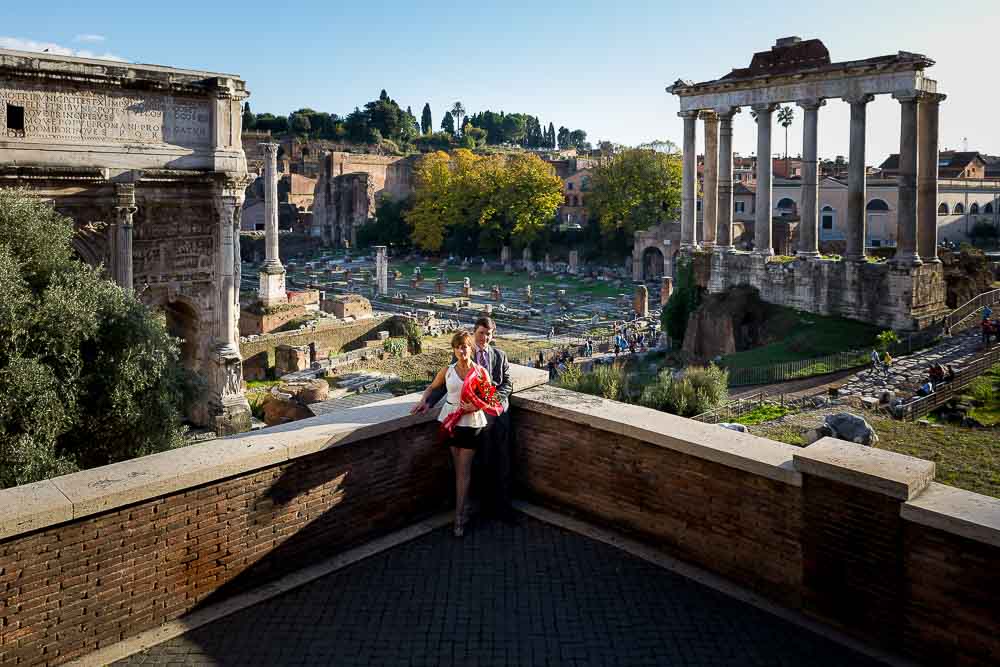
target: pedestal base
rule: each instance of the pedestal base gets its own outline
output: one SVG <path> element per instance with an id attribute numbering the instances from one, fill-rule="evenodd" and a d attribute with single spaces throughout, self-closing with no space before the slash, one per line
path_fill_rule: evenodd
<path id="1" fill-rule="evenodd" d="M 259 294 L 260 300 L 264 307 L 267 308 L 287 303 L 287 294 L 285 284 L 285 272 L 283 268 L 276 270 L 266 268 L 259 273 Z"/>

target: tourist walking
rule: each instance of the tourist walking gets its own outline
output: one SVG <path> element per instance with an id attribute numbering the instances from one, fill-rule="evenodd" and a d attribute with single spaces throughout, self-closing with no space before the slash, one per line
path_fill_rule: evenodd
<path id="1" fill-rule="evenodd" d="M 883 374 L 886 378 L 889 376 L 891 364 L 894 362 L 887 349 L 883 354 L 882 367 Z"/>
<path id="2" fill-rule="evenodd" d="M 439 371 L 433 381 L 425 390 L 420 402 L 410 412 L 425 412 L 432 403 L 430 399 L 442 389 L 448 396 L 437 418 L 444 423 L 450 414 L 457 412 L 462 413 L 447 442 L 450 449 L 455 471 L 456 505 L 453 531 L 456 537 L 462 537 L 468 519 L 466 504 L 470 484 L 473 459 L 484 441 L 483 435 L 487 426 L 487 419 L 485 413 L 470 403 L 462 400 L 462 388 L 467 376 L 479 370 L 486 374 L 486 369 L 477 365 L 473 360 L 473 335 L 466 331 L 459 331 L 452 337 L 451 344 L 455 361 Z"/>
<path id="3" fill-rule="evenodd" d="M 881 359 L 876 349 L 872 349 L 871 353 L 870 358 L 872 365 L 872 372 L 871 370 L 873 376 L 880 371 L 881 363 Z"/>

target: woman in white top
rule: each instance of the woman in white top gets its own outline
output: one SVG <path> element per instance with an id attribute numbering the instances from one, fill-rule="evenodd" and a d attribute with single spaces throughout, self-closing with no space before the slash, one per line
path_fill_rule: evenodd
<path id="1" fill-rule="evenodd" d="M 466 331 L 460 331 L 453 336 L 451 343 L 456 362 L 440 370 L 421 398 L 424 403 L 430 393 L 444 385 L 448 391 L 438 418 L 440 422 L 450 414 L 458 410 L 464 413 L 454 430 L 454 435 L 448 442 L 454 463 L 456 479 L 456 508 L 454 532 L 456 537 L 462 537 L 467 518 L 465 512 L 473 459 L 477 449 L 483 441 L 484 429 L 488 424 L 484 411 L 476 409 L 474 405 L 461 401 L 461 391 L 465 379 L 478 365 L 473 362 L 473 335 Z"/>

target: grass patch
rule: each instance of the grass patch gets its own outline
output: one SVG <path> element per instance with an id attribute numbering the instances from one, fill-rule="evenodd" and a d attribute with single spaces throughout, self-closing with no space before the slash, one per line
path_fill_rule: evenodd
<path id="1" fill-rule="evenodd" d="M 733 421 L 749 426 L 763 423 L 773 421 L 793 412 L 794 410 L 785 406 L 769 403 L 763 403 Z"/>
<path id="2" fill-rule="evenodd" d="M 852 349 L 863 349 L 873 346 L 879 331 L 878 327 L 854 320 L 810 314 L 775 306 L 767 322 L 768 334 L 775 342 L 752 349 L 732 354 L 723 358 L 723 365 L 729 368 L 742 368 L 767 365 L 822 356 Z M 820 368 L 823 364 L 816 364 L 817 368 L 813 371 L 802 370 L 795 376 L 800 377 L 831 371 Z"/>
<path id="3" fill-rule="evenodd" d="M 246 382 L 247 390 L 253 392 L 265 391 L 276 385 L 280 384 L 280 380 L 251 380 Z"/>

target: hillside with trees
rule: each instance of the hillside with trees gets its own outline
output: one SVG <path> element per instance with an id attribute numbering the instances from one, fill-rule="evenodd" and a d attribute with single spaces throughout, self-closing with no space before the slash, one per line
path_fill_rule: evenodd
<path id="1" fill-rule="evenodd" d="M 344 116 L 307 108 L 298 109 L 285 116 L 276 116 L 270 113 L 253 114 L 249 102 L 243 106 L 243 130 L 269 131 L 276 136 L 290 136 L 375 146 L 389 152 L 429 152 L 459 148 L 475 149 L 491 146 L 510 146 L 531 149 L 562 149 L 575 148 L 580 151 L 591 150 L 586 131 L 559 126 L 558 131 L 554 123 L 545 124 L 539 117 L 531 114 L 484 111 L 469 114 L 459 101 L 439 114 L 440 123 L 435 127 L 435 114 L 428 103 L 424 103 L 418 120 L 410 106 L 404 108 L 383 90 L 378 97 Z"/>

